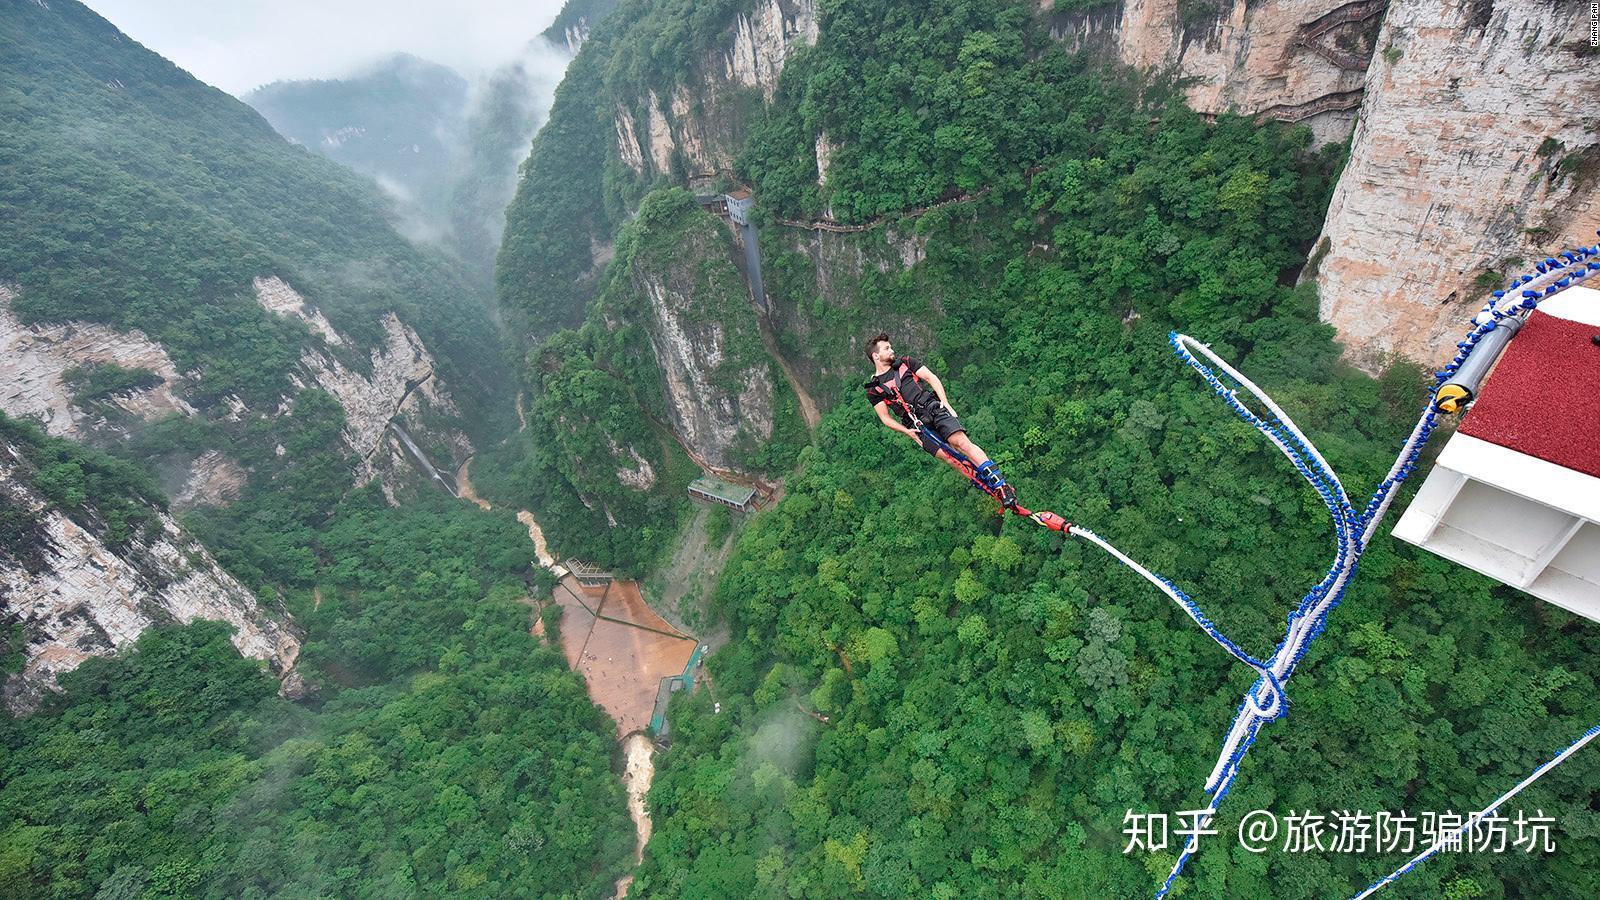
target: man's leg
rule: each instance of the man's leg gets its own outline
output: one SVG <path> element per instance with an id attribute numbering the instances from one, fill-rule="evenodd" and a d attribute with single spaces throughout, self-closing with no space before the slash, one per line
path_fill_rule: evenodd
<path id="1" fill-rule="evenodd" d="M 951 435 L 948 442 L 952 447 L 970 459 L 975 467 L 990 460 L 985 451 L 972 442 L 965 431 L 959 431 Z"/>
<path id="2" fill-rule="evenodd" d="M 1009 508 L 1016 503 L 1015 489 L 1006 482 L 996 466 L 988 457 L 983 450 L 970 440 L 965 431 L 959 431 L 951 434 L 947 441 L 951 446 L 971 460 L 976 470 L 977 477 L 993 491 L 998 491 L 1002 503 Z"/>
<path id="3" fill-rule="evenodd" d="M 961 472 L 965 476 L 969 470 L 964 465 L 942 449 L 937 452 L 935 457 Z"/>

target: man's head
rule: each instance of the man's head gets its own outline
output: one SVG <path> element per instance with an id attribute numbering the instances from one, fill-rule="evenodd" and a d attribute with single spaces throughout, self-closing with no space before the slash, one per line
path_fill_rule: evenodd
<path id="1" fill-rule="evenodd" d="M 889 335 L 885 332 L 881 332 L 868 340 L 865 345 L 865 350 L 868 358 L 875 364 L 882 362 L 886 364 L 892 361 L 895 355 L 891 344 Z"/>

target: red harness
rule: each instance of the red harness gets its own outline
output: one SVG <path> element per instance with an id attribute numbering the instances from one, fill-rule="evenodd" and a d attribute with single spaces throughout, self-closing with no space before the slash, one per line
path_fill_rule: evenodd
<path id="1" fill-rule="evenodd" d="M 884 399 L 898 406 L 927 440 L 931 440 L 944 451 L 970 481 L 996 500 L 1003 503 L 998 491 L 991 489 L 978 478 L 976 468 L 966 456 L 953 448 L 921 421 L 901 392 L 900 385 L 907 374 L 920 384 L 921 380 L 910 368 L 908 362 L 902 361 L 894 378 L 879 385 L 884 389 Z M 1071 533 L 1071 523 L 1057 514 L 1047 511 L 1033 512 L 1019 505 L 1013 505 L 1011 511 L 1051 530 Z"/>
<path id="2" fill-rule="evenodd" d="M 909 362 L 902 358 L 897 371 L 892 379 L 879 385 L 884 399 L 897 405 L 917 428 L 921 429 L 925 427 L 901 392 L 900 386 L 907 375 L 920 385 L 921 381 L 920 377 L 910 369 Z"/>

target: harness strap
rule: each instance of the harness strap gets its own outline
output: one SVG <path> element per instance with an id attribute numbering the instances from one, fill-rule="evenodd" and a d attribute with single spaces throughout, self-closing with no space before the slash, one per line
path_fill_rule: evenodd
<path id="1" fill-rule="evenodd" d="M 921 379 L 911 372 L 908 363 L 901 361 L 895 378 L 881 385 L 891 395 L 885 398 L 905 413 L 919 433 L 950 457 L 973 484 L 1004 506 L 1004 502 L 998 491 L 983 483 L 970 459 L 945 441 L 922 421 L 902 394 L 899 386 L 908 372 L 914 380 L 920 383 Z M 1071 522 L 1053 512 L 1045 511 L 1035 512 L 1015 503 L 1010 511 L 1048 529 L 1073 535 L 1073 526 Z"/>

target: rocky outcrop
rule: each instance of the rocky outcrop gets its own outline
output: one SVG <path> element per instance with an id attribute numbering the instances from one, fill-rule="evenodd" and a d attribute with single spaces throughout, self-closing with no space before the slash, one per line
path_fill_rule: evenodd
<path id="1" fill-rule="evenodd" d="M 615 118 L 615 126 L 618 152 L 621 162 L 636 174 L 640 175 L 644 173 L 644 154 L 637 136 L 637 129 L 630 111 L 625 107 L 618 107 Z M 651 98 L 655 97 L 652 91 Z"/>
<path id="2" fill-rule="evenodd" d="M 1374 372 L 1395 354 L 1434 364 L 1450 357 L 1461 323 L 1474 312 L 1495 276 L 1575 243 L 1591 243 L 1600 213 L 1600 135 L 1589 107 L 1600 86 L 1600 72 L 1587 45 L 1588 4 L 1571 0 L 1352 0 L 1234 0 L 1208 4 L 1170 0 L 1130 0 L 1056 12 L 1050 0 L 1040 0 L 1040 14 L 1055 37 L 1072 47 L 1105 53 L 1140 69 L 1183 78 L 1188 103 L 1202 113 L 1232 112 L 1309 125 L 1318 142 L 1343 140 L 1354 130 L 1352 149 L 1306 274 L 1320 283 L 1323 317 L 1338 328 L 1354 363 Z"/>
<path id="3" fill-rule="evenodd" d="M 185 381 L 163 348 L 139 331 L 121 332 L 100 324 L 80 322 L 23 324 L 10 307 L 17 289 L 0 283 L 0 412 L 39 419 L 50 434 L 84 440 L 100 437 L 119 439 L 127 437 L 127 416 L 143 422 L 171 414 L 196 415 L 196 410 L 181 397 Z M 253 282 L 257 300 L 270 312 L 302 322 L 314 337 L 301 354 L 302 372 L 291 379 L 297 387 L 317 386 L 334 396 L 346 410 L 345 440 L 357 461 L 358 484 L 383 475 L 389 493 L 394 486 L 387 475 L 405 464 L 401 446 L 384 438 L 388 422 L 405 411 L 436 422 L 457 414 L 454 402 L 434 377 L 435 362 L 415 331 L 389 312 L 382 317 L 383 342 L 365 354 L 280 277 L 260 277 Z M 176 508 L 223 503 L 237 496 L 247 475 L 237 463 L 212 450 L 193 460 L 172 485 Z M 74 368 L 103 363 L 149 370 L 159 379 L 152 385 L 118 393 L 89 405 L 76 404 L 65 374 Z M 294 408 L 290 397 L 270 411 L 253 411 L 236 397 L 228 397 L 223 421 L 238 421 L 248 415 L 284 415 Z M 470 442 L 456 430 L 436 427 L 430 435 L 461 459 L 471 454 Z"/>
<path id="4" fill-rule="evenodd" d="M 274 276 L 254 278 L 253 285 L 259 303 L 267 310 L 281 316 L 298 319 L 331 346 L 340 347 L 345 345 L 345 339 L 336 332 L 324 314 L 319 310 L 308 306 L 303 297 L 280 278 Z"/>
<path id="5" fill-rule="evenodd" d="M 163 348 L 139 331 L 119 332 L 107 326 L 82 322 L 48 323 L 24 325 L 10 307 L 17 291 L 0 283 L 0 409 L 9 415 L 36 417 L 51 435 L 83 439 L 108 426 L 104 412 L 75 405 L 65 374 L 73 368 L 98 363 L 111 363 L 128 369 L 141 368 L 154 372 L 160 382 L 108 398 L 101 402 L 143 421 L 174 413 L 191 415 L 196 411 L 180 397 L 183 384 L 178 371 Z"/>
<path id="6" fill-rule="evenodd" d="M 294 379 L 299 387 L 316 386 L 332 395 L 344 408 L 346 419 L 344 439 L 357 459 L 357 483 L 364 483 L 403 462 L 403 447 L 384 438 L 390 422 L 404 411 L 448 415 L 456 413 L 454 402 L 434 378 L 435 361 L 418 335 L 390 311 L 380 318 L 385 340 L 367 353 L 368 373 L 358 371 L 346 354 L 354 347 L 347 338 L 336 332 L 323 314 L 307 304 L 302 296 L 278 277 L 255 278 L 254 285 L 258 301 L 269 311 L 304 323 L 321 339 L 320 346 L 309 346 L 302 352 L 301 363 L 311 382 L 298 376 Z M 471 446 L 465 437 L 452 431 L 442 437 L 462 459 L 471 454 Z"/>
<path id="7" fill-rule="evenodd" d="M 565 28 L 562 34 L 562 43 L 568 53 L 574 56 L 581 50 L 583 44 L 587 39 L 590 31 L 588 22 L 586 17 L 580 17 L 576 23 Z"/>
<path id="8" fill-rule="evenodd" d="M 829 139 L 825 131 L 820 131 L 816 138 L 815 145 L 815 153 L 817 164 L 817 184 L 820 186 L 825 184 L 835 148 Z"/>
<path id="9" fill-rule="evenodd" d="M 638 491 L 647 491 L 656 484 L 656 474 L 650 463 L 632 446 L 625 447 L 628 458 L 624 458 L 624 448 L 608 438 L 609 450 L 621 465 L 615 472 L 617 480 L 624 485 Z"/>
<path id="10" fill-rule="evenodd" d="M 751 12 L 738 14 L 720 45 L 696 63 L 682 81 L 666 97 L 649 90 L 644 97 L 621 103 L 614 114 L 618 157 L 637 177 L 646 178 L 672 173 L 674 160 L 680 158 L 688 173 L 728 171 L 744 139 L 750 107 L 749 92 L 756 91 L 763 101 L 771 101 L 782 69 L 797 48 L 815 43 L 819 26 L 816 0 L 761 0 Z"/>
<path id="11" fill-rule="evenodd" d="M 796 47 L 814 45 L 820 32 L 815 0 L 765 0 L 750 14 L 740 14 L 735 21 L 733 43 L 723 57 L 723 74 L 730 82 L 760 90 L 764 101 L 770 102 L 776 90 L 778 79 L 785 62 Z"/>
<path id="12" fill-rule="evenodd" d="M 918 278 L 916 267 L 926 255 L 927 237 L 900 233 L 883 224 L 861 232 L 835 232 L 823 229 L 774 228 L 762 232 L 762 239 L 770 259 L 782 256 L 804 260 L 802 278 L 791 277 L 769 286 L 770 310 L 767 319 L 781 358 L 807 394 L 824 402 L 843 396 L 851 403 L 854 395 L 848 392 L 870 373 L 859 346 L 866 336 L 884 329 L 893 335 L 897 347 L 923 358 L 935 354 L 939 288 L 930 284 L 921 292 L 932 308 L 927 315 L 885 311 L 865 287 L 871 274 L 909 272 Z"/>
<path id="13" fill-rule="evenodd" d="M 1146 72 L 1167 74 L 1182 79 L 1188 104 L 1199 112 L 1213 114 L 1228 112 L 1307 123 L 1318 143 L 1343 140 L 1352 129 L 1364 73 L 1375 51 L 1374 35 L 1387 0 L 1235 0 L 1206 4 L 1185 0 L 1127 0 L 1055 12 L 1051 0 L 1043 0 L 1040 11 L 1053 36 L 1072 48 L 1103 52 Z"/>
<path id="14" fill-rule="evenodd" d="M 221 620 L 235 627 L 234 643 L 244 655 L 263 660 L 280 677 L 291 671 L 301 644 L 281 615 L 267 613 L 248 590 L 222 570 L 206 549 L 183 532 L 169 514 L 158 513 L 159 530 L 155 537 L 113 551 L 95 532 L 50 506 L 17 475 L 27 463 L 15 447 L 0 441 L 0 504 L 27 511 L 36 521 L 44 543 L 41 566 L 29 567 L 0 558 L 0 601 L 7 619 L 21 623 L 26 642 L 23 668 L 7 677 L 3 689 L 5 706 L 15 715 L 31 710 L 59 677 L 93 656 L 108 656 L 134 641 L 147 627 L 168 622 L 187 623 L 199 619 Z"/>
<path id="15" fill-rule="evenodd" d="M 1377 41 L 1383 51 L 1368 73 L 1361 119 L 1308 273 L 1319 285 L 1323 318 L 1336 326 L 1354 363 L 1376 372 L 1392 353 L 1435 364 L 1451 356 L 1460 333 L 1498 279 L 1484 273 L 1505 275 L 1569 245 L 1593 243 L 1600 223 L 1600 138 L 1593 103 L 1600 90 L 1600 61 L 1587 50 L 1587 3 L 1515 0 L 1426 3 L 1419 0 L 1393 0 Z"/>
<path id="16" fill-rule="evenodd" d="M 10 306 L 16 295 L 15 289 L 0 284 L 0 410 L 11 416 L 35 418 L 52 435 L 82 440 L 127 438 L 130 420 L 148 421 L 174 414 L 195 415 L 197 411 L 182 398 L 184 380 L 163 348 L 139 331 L 120 332 L 101 324 L 80 322 L 22 324 Z M 213 450 L 193 460 L 186 471 L 180 470 L 173 505 L 181 510 L 200 505 L 218 505 L 237 497 L 247 475 L 238 463 Z M 125 368 L 149 370 L 159 379 L 155 383 L 84 404 L 77 403 L 65 376 L 73 369 L 97 364 L 114 364 Z"/>
<path id="17" fill-rule="evenodd" d="M 216 506 L 223 505 L 237 498 L 247 481 L 248 473 L 235 461 L 218 451 L 210 449 L 193 461 L 187 477 L 182 486 L 172 497 L 173 508 L 181 511 L 201 506 Z"/>
<path id="18" fill-rule="evenodd" d="M 691 208 L 675 237 L 667 243 L 672 255 L 640 252 L 631 259 L 629 275 L 660 373 L 668 422 L 682 445 L 702 466 L 729 471 L 739 470 L 741 455 L 771 438 L 774 425 L 774 371 L 762 345 L 759 326 L 747 287 L 733 261 L 730 243 L 714 218 Z M 624 484 L 643 481 L 647 471 L 636 465 L 632 474 L 617 473 Z M 614 451 L 620 466 L 626 466 L 627 458 Z"/>
<path id="19" fill-rule="evenodd" d="M 733 453 L 743 430 L 762 441 L 771 437 L 773 425 L 773 384 L 764 367 L 732 371 L 730 380 L 724 371 L 729 335 L 720 319 L 698 317 L 691 312 L 694 293 L 647 275 L 639 279 L 638 287 L 648 296 L 652 320 L 649 333 L 667 395 L 667 407 L 673 430 L 696 458 L 712 468 L 737 469 Z"/>

